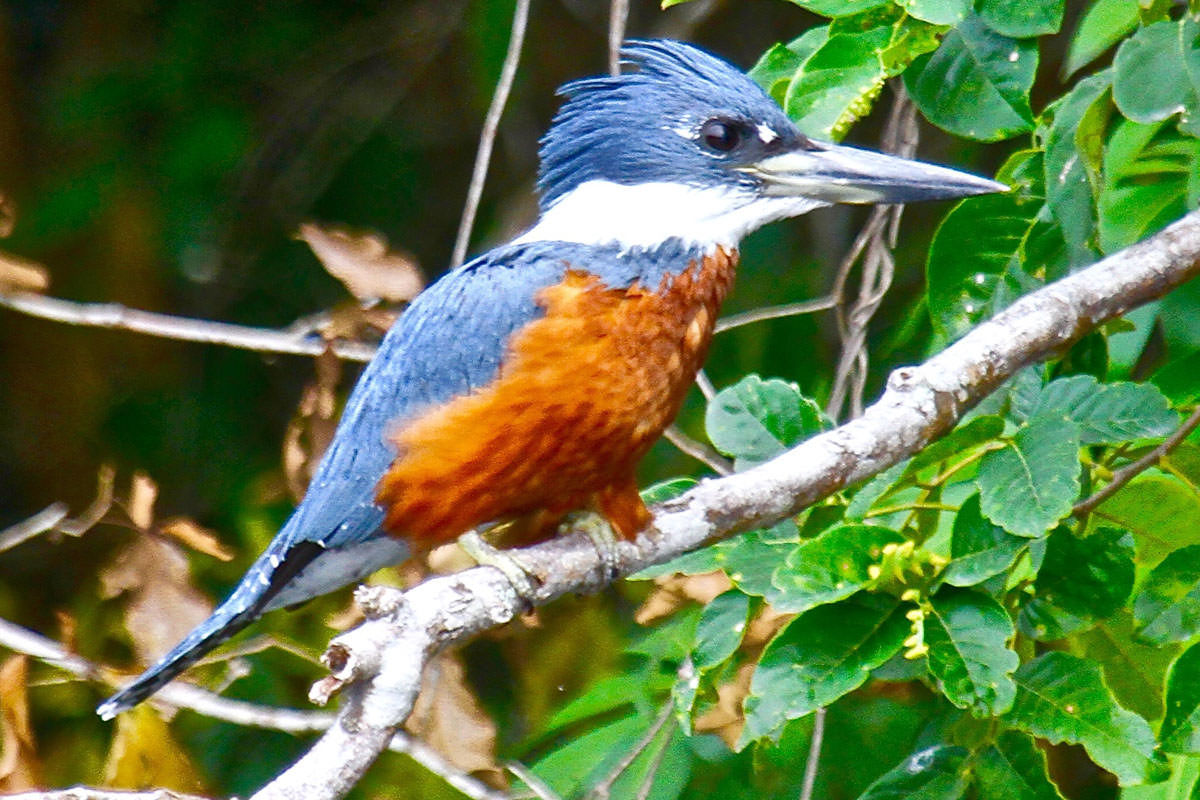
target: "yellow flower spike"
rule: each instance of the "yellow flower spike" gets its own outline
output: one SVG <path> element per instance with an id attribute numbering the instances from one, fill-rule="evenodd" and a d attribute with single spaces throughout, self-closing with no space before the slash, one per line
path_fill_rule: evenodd
<path id="1" fill-rule="evenodd" d="M 878 580 L 882 573 L 882 567 L 877 564 L 870 564 L 867 569 L 868 577 L 872 580 Z"/>
<path id="2" fill-rule="evenodd" d="M 923 643 L 922 644 L 912 647 L 903 654 L 907 660 L 914 660 L 920 658 L 928 653 L 928 646 Z"/>
<path id="3" fill-rule="evenodd" d="M 884 545 L 882 551 L 884 558 L 889 557 L 896 553 L 898 546 L 896 543 L 889 543 Z"/>
<path id="4" fill-rule="evenodd" d="M 901 593 L 900 600 L 908 602 L 917 602 L 920 600 L 921 594 L 919 590 L 915 588 L 910 588 Z M 920 609 L 916 609 L 916 611 L 920 611 Z"/>
<path id="5" fill-rule="evenodd" d="M 913 609 L 906 613 L 906 618 L 913 622 L 917 622 L 923 620 L 924 616 L 924 612 L 920 609 Z"/>

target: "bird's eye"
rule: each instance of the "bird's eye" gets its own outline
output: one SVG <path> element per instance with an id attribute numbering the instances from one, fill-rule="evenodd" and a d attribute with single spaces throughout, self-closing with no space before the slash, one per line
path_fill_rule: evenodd
<path id="1" fill-rule="evenodd" d="M 722 153 L 730 152 L 741 144 L 743 139 L 743 133 L 740 127 L 735 123 L 718 119 L 711 119 L 702 125 L 699 132 L 701 140 L 711 150 Z"/>

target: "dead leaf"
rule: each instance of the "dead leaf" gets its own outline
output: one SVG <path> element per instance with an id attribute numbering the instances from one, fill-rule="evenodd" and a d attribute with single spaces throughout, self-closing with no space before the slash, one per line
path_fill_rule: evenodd
<path id="1" fill-rule="evenodd" d="M 233 550 L 221 542 L 215 532 L 200 525 L 192 519 L 185 517 L 174 517 L 161 524 L 160 529 L 161 533 L 176 539 L 196 551 L 213 557 L 224 562 L 231 561 L 235 554 Z"/>
<path id="2" fill-rule="evenodd" d="M 154 506 L 156 501 L 158 490 L 156 483 L 145 473 L 139 471 L 134 474 L 131 483 L 130 495 L 125 505 L 126 511 L 131 521 L 139 530 L 147 531 L 152 527 L 154 516 Z"/>
<path id="3" fill-rule="evenodd" d="M 343 228 L 327 227 L 310 222 L 301 224 L 296 237 L 306 242 L 328 272 L 343 283 L 356 298 L 363 302 L 370 303 L 379 300 L 391 303 L 407 302 L 415 298 L 424 286 L 423 278 L 412 254 L 390 249 L 386 238 L 375 232 L 353 232 Z"/>
<path id="4" fill-rule="evenodd" d="M 16 218 L 16 210 L 15 205 L 10 196 L 0 190 L 0 238 L 6 238 L 10 236 L 15 228 Z"/>
<path id="5" fill-rule="evenodd" d="M 756 662 L 748 662 L 740 665 L 734 679 L 717 687 L 718 700 L 716 705 L 705 712 L 694 720 L 693 727 L 697 733 L 706 732 L 717 733 L 731 750 L 735 749 L 745 723 L 741 705 L 749 691 Z"/>
<path id="6" fill-rule="evenodd" d="M 45 291 L 49 286 L 49 274 L 46 268 L 36 262 L 10 253 L 0 252 L 0 291 L 19 291 L 40 293 Z M 0 213 L 0 224 L 3 224 L 2 213 Z"/>
<path id="7" fill-rule="evenodd" d="M 655 579 L 656 588 L 646 599 L 635 614 L 635 621 L 642 625 L 649 625 L 674 613 L 681 608 L 693 602 L 704 605 L 720 594 L 731 588 L 732 584 L 724 572 L 715 571 L 696 575 L 668 575 Z"/>
<path id="8" fill-rule="evenodd" d="M 200 776 L 184 749 L 175 741 L 166 722 L 151 706 L 142 705 L 116 717 L 116 730 L 104 767 L 104 781 L 107 786 L 122 789 L 141 790 L 160 788 L 182 792 L 201 793 L 205 790 Z"/>
<path id="9" fill-rule="evenodd" d="M 341 361 L 329 349 L 316 358 L 316 374 L 313 382 L 306 386 L 296 413 L 285 432 L 282 459 L 288 490 L 297 503 L 304 495 L 308 485 L 326 449 L 332 441 L 337 425 L 336 391 L 341 375 Z"/>
<path id="10" fill-rule="evenodd" d="M 421 692 L 405 727 L 459 769 L 471 773 L 496 787 L 504 787 L 504 773 L 496 764 L 496 726 L 486 714 L 466 681 L 465 670 L 457 653 L 442 653 L 431 662 L 424 672 Z"/>
<path id="11" fill-rule="evenodd" d="M 140 535 L 127 547 L 119 552 L 115 560 L 100 573 L 101 595 L 107 599 L 126 593 L 125 625 L 130 635 L 139 661 L 144 664 L 152 663 L 208 616 L 212 609 L 210 600 L 192 585 L 188 563 L 181 549 L 172 542 L 154 535 Z"/>
<path id="12" fill-rule="evenodd" d="M 10 657 L 0 668 L 0 777 L 0 793 L 6 794 L 37 789 L 41 784 L 41 769 L 36 753 L 36 747 L 30 720 L 27 690 L 28 668 L 28 657 L 21 655 Z"/>

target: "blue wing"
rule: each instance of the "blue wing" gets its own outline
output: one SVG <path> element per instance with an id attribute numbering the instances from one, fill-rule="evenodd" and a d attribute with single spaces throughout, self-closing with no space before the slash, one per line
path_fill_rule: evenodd
<path id="1" fill-rule="evenodd" d="M 217 610 L 156 664 L 97 709 L 105 720 L 140 702 L 208 652 L 270 609 L 293 605 L 358 580 L 382 567 L 402 561 L 409 553 L 404 543 L 380 531 L 384 513 L 374 502 L 375 488 L 395 456 L 387 434 L 400 422 L 491 381 L 499 369 L 508 336 L 542 313 L 534 300 L 538 289 L 560 282 L 569 266 L 561 250 L 541 243 L 506 247 L 489 253 L 450 273 L 421 294 L 390 330 L 350 396 L 335 435 L 316 472 L 307 493 L 287 523 L 228 598 Z"/>

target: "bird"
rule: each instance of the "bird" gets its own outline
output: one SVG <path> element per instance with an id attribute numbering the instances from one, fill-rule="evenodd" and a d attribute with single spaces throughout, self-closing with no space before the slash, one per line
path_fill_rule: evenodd
<path id="1" fill-rule="evenodd" d="M 638 492 L 634 467 L 675 416 L 706 355 L 720 306 L 732 286 L 742 237 L 765 224 L 837 203 L 906 203 L 1006 191 L 1001 183 L 948 168 L 810 138 L 744 72 L 696 46 L 672 40 L 629 40 L 621 49 L 622 72 L 567 82 L 558 92 L 564 99 L 539 147 L 539 217 L 526 232 L 450 271 L 419 295 L 390 328 L 350 394 L 333 438 L 301 503 L 224 603 L 160 660 L 96 709 L 107 720 L 141 702 L 204 655 L 269 610 L 293 606 L 361 579 L 412 554 L 487 525 L 508 522 L 547 536 L 569 512 L 591 511 L 625 539 L 635 538 L 652 519 Z"/>

